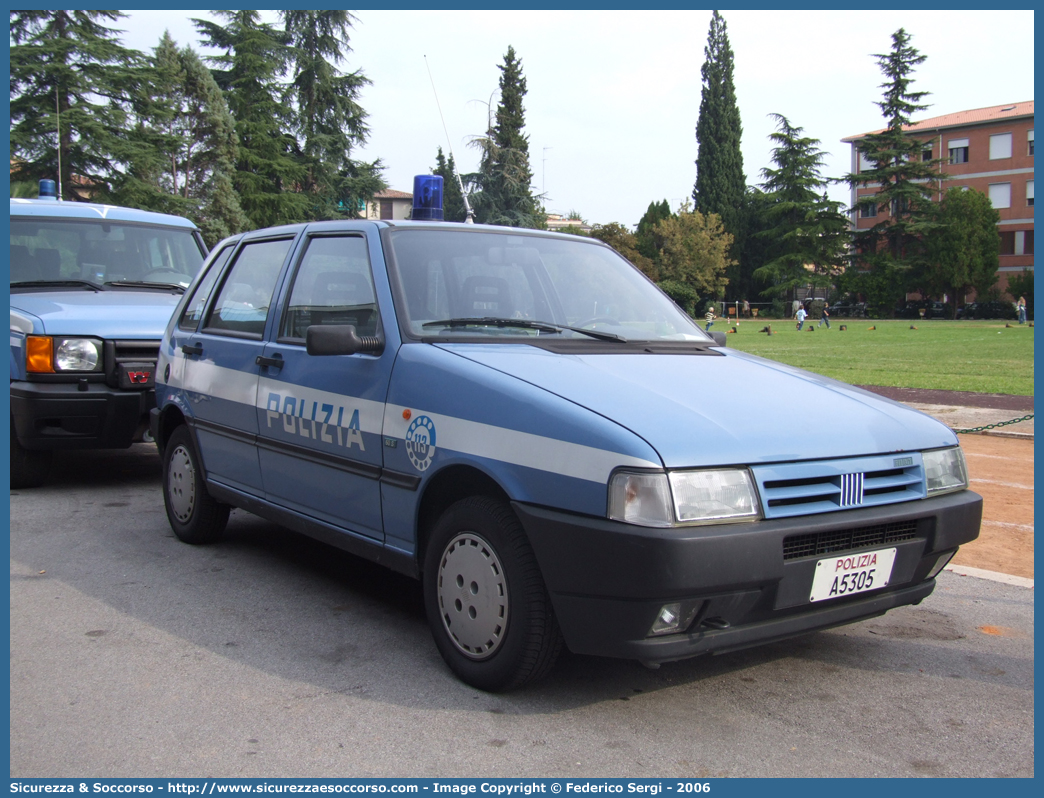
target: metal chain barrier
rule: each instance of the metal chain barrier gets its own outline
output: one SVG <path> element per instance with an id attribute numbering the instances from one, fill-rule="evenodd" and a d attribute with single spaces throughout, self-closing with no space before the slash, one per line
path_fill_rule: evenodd
<path id="1" fill-rule="evenodd" d="M 1025 416 L 1007 421 L 996 423 L 974 428 L 953 430 L 958 434 L 965 434 L 982 432 L 988 430 L 1010 425 L 1033 419 L 1034 415 L 1030 414 Z"/>

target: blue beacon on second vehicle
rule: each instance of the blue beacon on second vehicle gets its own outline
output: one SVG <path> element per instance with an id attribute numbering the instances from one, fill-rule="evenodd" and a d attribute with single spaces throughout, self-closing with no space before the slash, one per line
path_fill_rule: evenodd
<path id="1" fill-rule="evenodd" d="M 842 383 L 725 348 L 724 336 L 707 334 L 637 269 L 599 241 L 567 234 L 441 221 L 442 178 L 423 175 L 415 184 L 413 220 L 314 222 L 254 231 L 219 242 L 176 310 L 161 344 L 152 429 L 163 458 L 164 498 L 171 526 L 182 541 L 204 544 L 222 535 L 230 508 L 237 506 L 421 580 L 429 625 L 442 657 L 462 680 L 486 690 L 514 689 L 546 675 L 564 645 L 575 652 L 637 659 L 651 666 L 700 654 L 728 651 L 856 621 L 925 599 L 958 546 L 978 536 L 982 499 L 969 490 L 964 459 L 953 432 L 926 415 Z M 711 386 L 742 386 L 721 403 Z"/>

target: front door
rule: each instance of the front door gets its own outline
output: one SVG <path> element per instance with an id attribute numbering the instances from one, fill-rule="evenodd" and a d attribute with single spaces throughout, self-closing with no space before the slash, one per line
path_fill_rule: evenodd
<path id="1" fill-rule="evenodd" d="M 381 327 L 366 241 L 363 235 L 338 234 L 308 236 L 287 294 L 289 298 L 280 320 L 275 340 L 265 348 L 257 406 L 260 462 L 266 494 L 270 501 L 366 537 L 383 539 L 380 481 L 383 462 L 381 434 L 386 396 L 394 353 L 310 356 L 304 345 L 308 326 L 354 324 L 360 336 L 378 336 Z"/>

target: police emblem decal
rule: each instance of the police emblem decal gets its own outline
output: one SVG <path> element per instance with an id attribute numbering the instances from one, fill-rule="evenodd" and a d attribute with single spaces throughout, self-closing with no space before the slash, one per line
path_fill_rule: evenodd
<path id="1" fill-rule="evenodd" d="M 434 422 L 429 417 L 422 415 L 414 419 L 407 430 L 405 437 L 405 448 L 412 464 L 420 471 L 425 471 L 431 464 L 436 444 L 436 434 Z"/>

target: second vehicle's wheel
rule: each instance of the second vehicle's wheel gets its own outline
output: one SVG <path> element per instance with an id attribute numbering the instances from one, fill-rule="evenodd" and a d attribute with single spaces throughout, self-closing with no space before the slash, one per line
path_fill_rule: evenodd
<path id="1" fill-rule="evenodd" d="M 207 491 L 199 458 L 191 435 L 187 427 L 183 425 L 176 428 L 168 441 L 163 454 L 163 478 L 164 502 L 169 522 L 176 536 L 184 542 L 194 544 L 210 543 L 220 538 L 227 524 L 230 507 L 213 499 Z"/>
<path id="2" fill-rule="evenodd" d="M 24 448 L 18 440 L 12 419 L 10 445 L 11 454 L 10 465 L 10 489 L 19 489 L 39 487 L 46 481 L 52 464 L 53 454 L 51 450 L 33 450 Z"/>
<path id="3" fill-rule="evenodd" d="M 562 648 L 562 638 L 543 579 L 523 530 L 514 513 L 504 503 L 488 497 L 472 497 L 453 504 L 437 522 L 428 543 L 423 572 L 423 594 L 430 627 L 440 653 L 457 676 L 470 685 L 488 691 L 510 690 L 543 677 L 551 670 Z"/>

